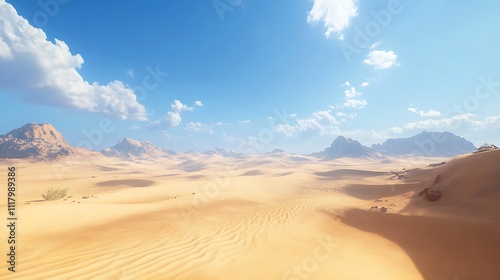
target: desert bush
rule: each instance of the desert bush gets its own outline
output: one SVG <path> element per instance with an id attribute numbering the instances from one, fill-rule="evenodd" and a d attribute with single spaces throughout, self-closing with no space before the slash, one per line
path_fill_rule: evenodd
<path id="1" fill-rule="evenodd" d="M 71 188 L 69 187 L 60 187 L 56 188 L 52 187 L 50 187 L 42 194 L 42 198 L 45 200 L 55 200 L 65 198 L 71 196 Z"/>

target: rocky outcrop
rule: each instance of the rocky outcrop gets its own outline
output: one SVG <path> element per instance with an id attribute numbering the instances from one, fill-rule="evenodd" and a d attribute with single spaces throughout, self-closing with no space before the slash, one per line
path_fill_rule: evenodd
<path id="1" fill-rule="evenodd" d="M 175 152 L 162 149 L 147 141 L 139 141 L 125 137 L 121 140 L 114 146 L 101 151 L 102 154 L 109 157 L 130 158 L 154 158 L 166 156 L 173 154 L 175 154 Z"/>
<path id="2" fill-rule="evenodd" d="M 66 156 L 74 153 L 76 149 L 69 145 L 60 133 L 50 124 L 43 124 L 29 123 L 19 128 L 15 129 L 4 135 L 0 135 L 0 158 L 8 158 L 12 159 L 27 158 L 53 159 L 62 156 Z"/>
<path id="3" fill-rule="evenodd" d="M 438 163 L 429 164 L 428 167 L 437 167 L 447 164 L 447 162 L 445 161 Z"/>
<path id="4" fill-rule="evenodd" d="M 442 191 L 436 188 L 433 188 L 427 187 L 419 193 L 419 197 L 420 196 L 424 195 L 429 201 L 436 201 L 440 199 L 442 195 Z"/>
<path id="5" fill-rule="evenodd" d="M 492 144 L 485 144 L 483 145 L 477 149 L 474 153 L 477 153 L 490 151 L 499 150 L 499 149 L 496 145 Z"/>
<path id="6" fill-rule="evenodd" d="M 407 177 L 407 172 L 404 170 L 400 171 L 391 171 L 387 174 L 391 176 L 389 179 L 392 180 L 405 180 Z"/>
<path id="7" fill-rule="evenodd" d="M 368 210 L 373 211 L 379 211 L 385 213 L 389 210 L 388 209 L 387 207 L 383 207 L 373 206 Z"/>
<path id="8" fill-rule="evenodd" d="M 313 155 L 327 160 L 346 157 L 351 158 L 382 158 L 381 154 L 374 150 L 368 147 L 364 146 L 357 141 L 343 136 L 338 136 L 332 143 L 330 147 L 319 153 L 313 154 Z"/>
<path id="9" fill-rule="evenodd" d="M 423 196 L 429 200 L 430 201 L 435 201 L 439 200 L 442 196 L 442 192 L 439 188 L 438 190 L 438 185 L 441 180 L 441 174 L 438 174 L 435 179 L 433 184 L 429 187 L 428 187 L 423 190 L 419 192 L 419 196 Z"/>

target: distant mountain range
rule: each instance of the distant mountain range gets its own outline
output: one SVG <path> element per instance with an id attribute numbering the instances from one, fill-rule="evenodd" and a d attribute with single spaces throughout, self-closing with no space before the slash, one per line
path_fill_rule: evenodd
<path id="1" fill-rule="evenodd" d="M 338 136 L 332 143 L 330 147 L 327 147 L 323 152 L 312 154 L 325 160 L 329 160 L 334 159 L 346 157 L 353 158 L 380 158 L 384 156 L 375 150 L 368 147 L 364 146 L 356 140 L 342 136 Z"/>
<path id="2" fill-rule="evenodd" d="M 71 146 L 51 124 L 41 124 L 29 123 L 4 135 L 0 135 L 0 158 L 24 158 L 53 159 L 64 156 L 75 155 L 103 155 L 108 157 L 131 158 L 155 158 L 176 155 L 176 152 L 158 147 L 147 141 L 139 141 L 125 137 L 114 146 L 103 150 L 100 153 Z M 356 140 L 342 136 L 338 136 L 329 147 L 318 153 L 310 154 L 325 160 L 330 160 L 340 158 L 382 158 L 386 156 L 399 155 L 444 156 L 453 156 L 473 152 L 477 150 L 471 142 L 454 134 L 447 132 L 428 132 L 424 132 L 408 138 L 401 138 L 389 139 L 381 144 L 374 144 L 371 148 L 364 146 Z M 232 150 L 221 148 L 200 153 L 206 155 L 216 155 L 224 157 L 233 157 L 243 155 Z M 269 154 L 279 155 L 289 154 L 277 148 Z M 189 152 L 185 154 L 199 154 L 194 152 Z"/>
<path id="3" fill-rule="evenodd" d="M 216 148 L 215 150 L 211 150 L 203 152 L 202 154 L 211 155 L 218 155 L 224 157 L 232 157 L 240 155 L 240 154 L 232 150 L 224 148 Z"/>
<path id="4" fill-rule="evenodd" d="M 105 149 L 101 151 L 102 154 L 109 157 L 132 158 L 154 158 L 177 154 L 174 151 L 166 150 L 156 146 L 148 141 L 139 141 L 125 137 L 114 146 L 110 148 Z"/>
<path id="5" fill-rule="evenodd" d="M 404 155 L 408 155 L 441 156 L 455 156 L 461 154 L 469 153 L 475 151 L 477 148 L 469 141 L 452 133 L 446 132 L 429 132 L 425 131 L 408 138 L 401 138 L 389 139 L 381 144 L 375 144 L 370 147 L 376 150 L 387 154 Z"/>

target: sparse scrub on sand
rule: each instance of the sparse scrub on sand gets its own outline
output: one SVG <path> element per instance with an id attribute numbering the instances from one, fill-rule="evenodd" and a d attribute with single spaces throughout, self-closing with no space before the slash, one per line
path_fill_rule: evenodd
<path id="1" fill-rule="evenodd" d="M 56 188 L 52 187 L 50 187 L 42 194 L 42 198 L 45 200 L 55 200 L 64 198 L 69 197 L 71 197 L 71 193 L 72 189 L 69 187 L 60 187 Z"/>

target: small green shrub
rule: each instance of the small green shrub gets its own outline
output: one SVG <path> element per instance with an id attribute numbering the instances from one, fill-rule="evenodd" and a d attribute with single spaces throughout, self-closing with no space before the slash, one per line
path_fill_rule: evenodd
<path id="1" fill-rule="evenodd" d="M 42 194 L 42 198 L 45 200 L 55 200 L 65 198 L 71 196 L 71 191 L 73 190 L 69 187 L 60 187 L 58 188 L 50 187 Z"/>

